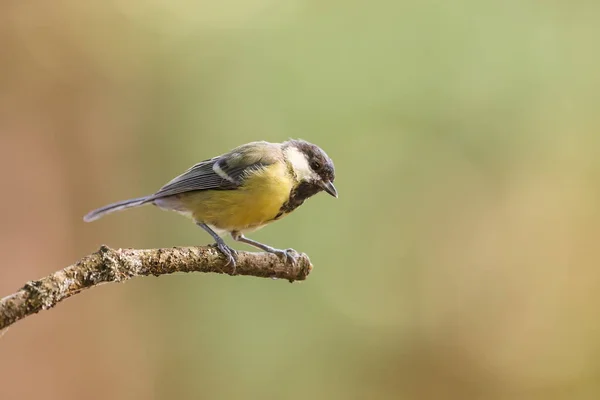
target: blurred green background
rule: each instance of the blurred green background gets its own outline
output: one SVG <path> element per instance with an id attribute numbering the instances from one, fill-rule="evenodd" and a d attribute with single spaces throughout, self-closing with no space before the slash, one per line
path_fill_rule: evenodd
<path id="1" fill-rule="evenodd" d="M 0 297 L 73 262 L 105 243 L 114 247 L 162 247 L 210 243 L 210 237 L 183 218 L 148 207 L 83 224 L 83 213 L 109 202 L 150 193 L 193 164 L 252 140 L 282 141 L 297 136 L 321 145 L 336 162 L 339 200 L 319 194 L 287 218 L 251 236 L 272 245 L 309 253 L 316 269 L 301 285 L 256 278 L 195 274 L 141 279 L 91 290 L 13 326 L 0 341 L 0 399 L 436 399 L 597 399 L 600 395 L 600 114 L 599 1 L 320 1 L 228 0 L 216 2 L 138 0 L 78 1 L 7 0 L 0 4 L 0 249 Z"/>

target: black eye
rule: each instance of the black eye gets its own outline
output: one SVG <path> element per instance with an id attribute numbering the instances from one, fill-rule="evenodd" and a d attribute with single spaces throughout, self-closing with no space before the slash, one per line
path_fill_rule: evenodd
<path id="1" fill-rule="evenodd" d="M 321 165 L 318 161 L 312 161 L 310 165 L 311 169 L 316 170 L 320 169 Z"/>

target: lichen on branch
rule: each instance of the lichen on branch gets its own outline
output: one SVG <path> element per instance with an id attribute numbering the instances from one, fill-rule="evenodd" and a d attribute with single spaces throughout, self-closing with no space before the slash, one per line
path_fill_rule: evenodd
<path id="1" fill-rule="evenodd" d="M 206 272 L 230 274 L 233 270 L 232 266 L 226 264 L 226 260 L 215 247 L 181 247 L 157 249 L 112 249 L 103 245 L 99 250 L 83 258 L 74 264 L 41 279 L 28 282 L 25 286 L 15 293 L 0 299 L 0 331 L 21 319 L 40 311 L 50 309 L 63 300 L 85 290 L 105 283 L 122 282 L 135 277 L 152 275 L 157 276 L 181 272 Z M 293 282 L 306 279 L 312 268 L 309 258 L 304 254 L 298 254 L 297 262 L 292 265 L 276 255 L 268 253 L 237 252 L 235 275 L 245 275 L 259 277 L 283 279 Z"/>

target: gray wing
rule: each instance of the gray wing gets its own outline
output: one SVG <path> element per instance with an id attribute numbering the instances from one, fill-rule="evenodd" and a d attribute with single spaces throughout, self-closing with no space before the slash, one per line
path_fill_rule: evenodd
<path id="1" fill-rule="evenodd" d="M 170 181 L 151 197 L 155 199 L 174 195 L 192 191 L 205 190 L 230 190 L 239 187 L 243 182 L 244 175 L 250 171 L 274 163 L 277 158 L 263 152 L 257 151 L 255 146 L 260 145 L 265 142 L 256 142 L 241 147 L 227 154 L 207 160 L 201 162 L 195 165 L 179 176 Z"/>

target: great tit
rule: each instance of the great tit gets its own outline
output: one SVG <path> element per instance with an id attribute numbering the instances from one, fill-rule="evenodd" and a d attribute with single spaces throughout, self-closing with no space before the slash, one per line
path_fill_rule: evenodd
<path id="1" fill-rule="evenodd" d="M 234 240 L 248 244 L 267 252 L 274 253 L 293 263 L 295 259 L 292 249 L 280 250 L 248 238 L 243 235 L 258 229 L 273 221 L 280 219 L 302 205 L 305 200 L 323 190 L 337 199 L 337 192 L 333 183 L 335 174 L 333 162 L 321 148 L 303 140 L 291 140 L 281 143 L 258 141 L 242 145 L 225 154 L 200 162 L 172 180 L 155 193 L 147 196 L 116 202 L 90 212 L 84 217 L 84 221 L 90 222 L 110 213 L 151 203 L 161 209 L 174 211 L 189 217 L 199 226 L 209 233 L 215 241 L 217 247 L 235 271 L 235 251 L 224 242 L 222 236 L 229 233 Z"/>

